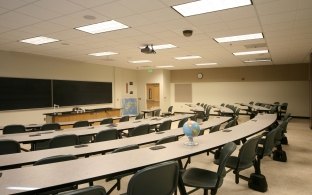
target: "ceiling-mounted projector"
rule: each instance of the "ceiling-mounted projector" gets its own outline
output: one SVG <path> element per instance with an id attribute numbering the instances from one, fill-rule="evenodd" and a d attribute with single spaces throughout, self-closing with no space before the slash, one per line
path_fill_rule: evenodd
<path id="1" fill-rule="evenodd" d="M 156 53 L 154 49 L 153 50 L 153 45 L 148 46 L 150 45 L 146 45 L 146 47 L 142 48 L 141 51 L 142 53 L 149 54 L 155 54 Z"/>

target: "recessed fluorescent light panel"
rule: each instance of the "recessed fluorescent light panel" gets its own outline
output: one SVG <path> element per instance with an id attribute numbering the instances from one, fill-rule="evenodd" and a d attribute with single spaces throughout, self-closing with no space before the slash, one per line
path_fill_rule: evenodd
<path id="1" fill-rule="evenodd" d="M 100 56 L 105 56 L 118 54 L 119 53 L 111 52 L 101 52 L 97 53 L 92 53 L 87 55 L 95 56 L 99 57 Z"/>
<path id="2" fill-rule="evenodd" d="M 91 34 L 94 34 L 106 32 L 123 29 L 128 28 L 130 28 L 129 27 L 123 24 L 113 20 L 109 20 L 111 21 L 107 21 L 90 25 L 79 27 L 74 29 L 80 30 Z"/>
<path id="3" fill-rule="evenodd" d="M 215 38 L 214 39 L 219 43 L 229 42 L 242 41 L 248 40 L 261 39 L 263 38 L 263 34 L 261 33 L 256 33 L 254 34 L 250 34 L 234 36 L 225 37 Z"/>
<path id="4" fill-rule="evenodd" d="M 245 63 L 249 63 L 262 62 L 270 62 L 273 60 L 269 59 L 262 59 L 260 60 L 247 60 L 243 62 Z"/>
<path id="5" fill-rule="evenodd" d="M 199 63 L 194 65 L 199 66 L 206 66 L 213 65 L 217 65 L 217 63 Z"/>
<path id="6" fill-rule="evenodd" d="M 250 5 L 252 4 L 251 0 L 201 0 L 193 2 L 192 2 L 171 7 L 176 10 L 178 12 L 185 17 L 190 16 L 206 13 L 223 10 L 233 8 Z"/>
<path id="7" fill-rule="evenodd" d="M 59 41 L 59 40 L 47 37 L 41 36 L 37 37 L 36 37 L 23 40 L 20 40 L 20 42 L 27 43 L 31 44 L 38 45 L 49 43 L 55 42 Z"/>
<path id="8" fill-rule="evenodd" d="M 176 46 L 171 44 L 163 44 L 161 45 L 154 45 L 152 46 L 154 50 L 168 49 L 172 48 L 176 48 Z M 147 46 L 141 46 L 143 47 L 138 47 L 141 49 L 145 48 Z M 150 48 L 152 47 L 150 46 L 149 46 Z"/>
<path id="9" fill-rule="evenodd" d="M 161 45 L 153 45 L 153 49 L 155 50 L 168 49 L 172 48 L 176 48 L 176 46 L 171 44 L 163 44 Z"/>
<path id="10" fill-rule="evenodd" d="M 131 63 L 149 63 L 153 61 L 148 60 L 138 60 L 136 61 L 128 61 Z"/>
<path id="11" fill-rule="evenodd" d="M 155 66 L 158 68 L 173 68 L 175 66 L 169 65 L 165 65 L 161 66 Z"/>
<path id="12" fill-rule="evenodd" d="M 268 50 L 256 50 L 258 51 L 253 51 L 241 52 L 237 52 L 233 53 L 235 56 L 246 55 L 261 54 L 268 53 Z"/>
<path id="13" fill-rule="evenodd" d="M 200 56 L 184 56 L 182 57 L 175 57 L 175 59 L 179 60 L 183 60 L 194 59 L 198 59 L 202 57 Z"/>

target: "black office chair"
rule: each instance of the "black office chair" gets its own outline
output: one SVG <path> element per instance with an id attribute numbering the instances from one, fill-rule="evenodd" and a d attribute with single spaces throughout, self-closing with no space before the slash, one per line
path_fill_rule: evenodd
<path id="1" fill-rule="evenodd" d="M 43 141 L 37 141 L 33 143 L 32 143 L 31 148 L 32 152 L 34 150 L 39 150 L 48 149 L 49 147 L 49 140 L 45 140 Z M 40 129 L 40 131 L 56 130 L 60 130 L 61 128 L 60 124 L 58 123 L 48 123 L 43 125 L 42 125 Z"/>
<path id="2" fill-rule="evenodd" d="M 179 171 L 179 167 L 177 162 L 171 161 L 161 163 L 147 167 L 139 171 L 132 176 L 129 182 L 126 195 L 168 195 L 172 194 L 176 191 L 178 182 Z"/>
<path id="3" fill-rule="evenodd" d="M 21 152 L 21 148 L 19 143 L 17 141 L 8 139 L 4 139 L 0 140 L 0 155 L 16 153 L 20 153 Z"/>
<path id="4" fill-rule="evenodd" d="M 84 144 L 92 142 L 93 138 L 93 135 L 83 135 L 79 137 L 79 142 L 82 144 Z M 86 127 L 90 126 L 90 123 L 89 122 L 84 120 L 85 121 L 78 121 L 73 124 L 73 128 Z"/>
<path id="5" fill-rule="evenodd" d="M 167 112 L 164 112 L 163 111 L 162 116 L 168 116 L 173 115 L 172 110 L 173 110 L 173 106 L 170 106 L 169 105 L 168 110 Z"/>
<path id="6" fill-rule="evenodd" d="M 106 191 L 104 187 L 100 186 L 90 186 L 88 187 L 82 188 L 66 192 L 58 193 L 58 195 L 106 195 Z"/>
<path id="7" fill-rule="evenodd" d="M 90 126 L 90 123 L 87 121 L 78 121 L 73 124 L 73 128 L 85 127 Z"/>
<path id="8" fill-rule="evenodd" d="M 103 130 L 99 132 L 96 134 L 94 139 L 93 142 L 99 142 L 111 140 L 117 139 L 119 138 L 119 134 L 117 130 L 115 129 L 109 129 L 107 130 Z"/>
<path id="9" fill-rule="evenodd" d="M 288 124 L 292 118 L 290 113 L 287 113 L 282 119 L 283 121 L 287 121 L 282 125 L 283 131 L 283 136 L 281 142 L 283 145 L 288 145 L 288 140 L 285 134 L 287 133 L 287 130 Z"/>
<path id="10" fill-rule="evenodd" d="M 116 183 L 109 189 L 107 193 L 108 195 L 111 194 L 112 191 L 117 188 L 118 192 L 120 190 L 121 186 L 121 179 L 126 176 L 130 175 L 134 173 L 133 171 L 124 171 L 126 172 L 119 173 L 116 175 L 110 178 L 106 179 L 106 181 L 116 180 Z M 139 149 L 139 145 L 135 144 L 134 145 L 130 145 L 122 147 L 116 149 L 111 153 L 116 153 L 123 152 L 131 150 Z"/>
<path id="11" fill-rule="evenodd" d="M 274 144 L 276 148 L 277 149 L 273 151 L 273 160 L 282 162 L 286 162 L 287 160 L 287 156 L 286 152 L 282 149 L 282 143 L 284 127 L 287 122 L 288 124 L 287 120 L 285 121 L 284 121 L 276 128 L 278 129 L 275 136 L 274 140 Z"/>
<path id="12" fill-rule="evenodd" d="M 219 131 L 221 126 L 221 124 L 217 125 L 216 125 L 210 128 L 209 133 L 213 133 Z"/>
<path id="13" fill-rule="evenodd" d="M 58 123 L 46 123 L 48 124 L 43 124 L 40 129 L 40 131 L 53 130 L 60 130 L 61 128 L 60 124 Z"/>
<path id="14" fill-rule="evenodd" d="M 120 122 L 124 122 L 129 121 L 129 118 L 131 117 L 127 116 L 122 116 L 119 121 Z"/>
<path id="15" fill-rule="evenodd" d="M 284 102 L 286 103 L 282 103 L 280 106 L 279 115 L 279 119 L 281 119 L 283 115 L 287 113 L 288 103 Z"/>
<path id="16" fill-rule="evenodd" d="M 172 129 L 171 128 L 172 120 L 167 120 L 163 122 L 156 128 L 156 131 L 164 131 Z"/>
<path id="17" fill-rule="evenodd" d="M 225 166 L 230 169 L 226 172 L 228 172 L 232 170 L 235 175 L 235 183 L 238 184 L 239 182 L 239 178 L 243 179 L 247 181 L 249 180 L 249 178 L 240 174 L 240 171 L 253 167 L 254 163 L 255 163 L 256 157 L 257 146 L 262 136 L 261 134 L 250 139 L 243 144 L 239 151 L 239 152 L 238 156 L 230 156 Z M 217 164 L 219 164 L 219 160 L 217 160 L 213 161 Z"/>
<path id="18" fill-rule="evenodd" d="M 34 166 L 36 166 L 53 163 L 61 162 L 65 161 L 76 160 L 77 158 L 76 156 L 72 155 L 57 155 L 55 156 L 47 157 L 39 160 L 34 163 Z M 73 190 L 77 189 L 77 185 L 68 184 L 64 184 L 60 186 L 59 186 L 44 192 L 40 192 L 40 194 L 44 195 L 57 194 L 60 192 L 69 191 L 69 190 Z"/>
<path id="19" fill-rule="evenodd" d="M 139 120 L 144 118 L 144 115 L 141 113 L 139 113 L 135 118 L 135 120 Z"/>
<path id="20" fill-rule="evenodd" d="M 142 135 L 150 133 L 150 125 L 148 124 L 144 124 L 140 125 L 132 129 L 127 130 L 129 131 L 128 136 L 130 137 Z"/>
<path id="21" fill-rule="evenodd" d="M 268 132 L 263 133 L 260 141 L 257 148 L 257 157 L 255 163 L 254 162 L 255 173 L 254 173 L 250 175 L 250 179 L 248 183 L 248 186 L 252 189 L 256 190 L 257 191 L 263 192 L 267 191 L 267 182 L 265 176 L 261 174 L 261 160 L 266 156 L 270 156 L 275 145 L 274 142 L 275 137 L 278 130 L 278 128 L 276 128 Z"/>
<path id="22" fill-rule="evenodd" d="M 12 134 L 19 133 L 23 133 L 27 130 L 26 129 L 24 125 L 8 125 L 4 127 L 3 130 L 3 134 Z"/>
<path id="23" fill-rule="evenodd" d="M 178 141 L 178 136 L 172 135 L 170 136 L 169 136 L 162 138 L 156 142 L 156 146 L 157 145 L 163 144 L 171 142 Z"/>
<path id="24" fill-rule="evenodd" d="M 111 118 L 107 118 L 103 119 L 100 123 L 100 125 L 108 124 L 112 124 L 113 123 L 113 119 Z"/>
<path id="25" fill-rule="evenodd" d="M 63 134 L 65 135 L 60 135 L 56 136 L 49 141 L 49 148 L 56 148 L 69 146 L 73 146 L 78 144 L 79 142 L 78 136 L 74 134 Z"/>
<path id="26" fill-rule="evenodd" d="M 189 118 L 187 117 L 182 119 L 181 119 L 178 124 L 178 128 L 184 127 L 182 126 L 186 123 L 184 122 L 187 122 Z"/>
<path id="27" fill-rule="evenodd" d="M 223 180 L 226 174 L 225 170 L 225 166 L 230 156 L 235 150 L 236 148 L 236 144 L 232 142 L 231 142 L 224 145 L 220 153 L 219 164 L 217 172 L 212 171 L 204 169 L 196 168 L 190 168 L 185 171 L 182 177 L 183 177 L 183 181 L 185 185 L 190 187 L 194 187 L 195 189 L 187 193 L 189 194 L 201 188 L 205 189 L 204 190 L 204 195 L 208 195 L 208 190 L 211 190 L 211 194 L 214 195 L 216 194 L 218 189 L 222 186 L 223 182 Z"/>
<path id="28" fill-rule="evenodd" d="M 154 111 L 153 114 L 154 117 L 159 117 L 160 115 L 161 109 L 158 109 Z"/>

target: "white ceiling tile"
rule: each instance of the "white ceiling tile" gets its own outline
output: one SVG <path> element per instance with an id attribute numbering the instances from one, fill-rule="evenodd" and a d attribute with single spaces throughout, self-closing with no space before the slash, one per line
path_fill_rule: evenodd
<path id="1" fill-rule="evenodd" d="M 112 0 L 68 0 L 71 2 L 82 6 L 88 8 L 96 7 L 104 4 L 108 4 L 112 2 Z"/>
<path id="2" fill-rule="evenodd" d="M 226 24 L 229 28 L 230 29 L 232 30 L 233 29 L 246 28 L 255 26 L 259 26 L 259 22 L 257 18 L 244 18 L 246 19 L 242 19 L 229 22 L 226 22 Z"/>
<path id="3" fill-rule="evenodd" d="M 59 13 L 61 13 L 65 15 L 79 11 L 80 11 L 84 8 L 67 0 L 59 0 L 55 1 L 47 0 L 39 0 L 41 1 L 37 1 L 33 4 L 40 7 L 46 9 Z"/>
<path id="4" fill-rule="evenodd" d="M 19 8 L 32 2 L 29 2 L 21 0 L 1 0 L 0 3 L 0 7 L 10 10 L 12 10 L 18 8 Z"/>
<path id="5" fill-rule="evenodd" d="M 287 22 L 293 23 L 296 19 L 297 12 L 295 11 L 291 11 L 289 12 L 284 12 L 276 14 L 271 14 L 262 16 L 260 21 L 262 25 L 271 24 Z"/>
<path id="6" fill-rule="evenodd" d="M 106 16 L 111 19 L 117 19 L 123 17 L 130 16 L 135 14 L 135 12 L 128 8 L 117 2 L 116 3 L 112 2 L 113 3 L 102 5 L 103 6 L 98 6 L 91 9 Z"/>
<path id="7" fill-rule="evenodd" d="M 312 9 L 312 1 L 310 0 L 298 0 L 299 2 L 299 9 Z"/>
<path id="8" fill-rule="evenodd" d="M 20 29 L 23 31 L 28 32 L 33 34 L 42 35 L 49 34 L 55 32 L 66 30 L 66 26 L 65 28 L 64 26 L 49 22 L 41 22 L 33 25 L 22 28 Z"/>
<path id="9" fill-rule="evenodd" d="M 50 20 L 51 22 L 66 26 L 70 28 L 74 28 L 86 25 L 103 22 L 104 21 L 110 20 L 110 19 L 96 12 L 89 10 L 85 10 L 77 12 L 61 17 L 60 17 Z M 83 16 L 93 16 L 96 18 L 92 20 L 88 19 L 87 19 Z"/>
<path id="10" fill-rule="evenodd" d="M 37 18 L 32 17 L 22 14 L 20 14 L 16 12 L 7 12 L 7 13 L 0 15 L 0 24 L 1 26 L 5 26 L 15 28 L 17 29 L 18 28 L 24 27 L 28 25 L 34 24 L 40 21 L 41 20 L 35 19 Z"/>
<path id="11" fill-rule="evenodd" d="M 269 1 L 266 3 L 261 4 L 257 5 L 257 1 L 254 3 L 258 6 L 256 6 L 256 9 L 260 16 L 261 15 L 267 15 L 277 13 L 293 11 L 297 10 L 299 6 L 299 1 L 289 0 L 276 0 L 274 1 Z"/>
<path id="12" fill-rule="evenodd" d="M 129 3 L 129 0 L 119 0 L 120 4 L 121 4 L 138 13 L 150 12 L 151 11 L 161 9 L 167 7 L 162 2 L 158 1 L 154 1 L 138 0 L 131 0 L 131 3 Z"/>
<path id="13" fill-rule="evenodd" d="M 26 15 L 34 17 L 38 19 L 45 20 L 61 16 L 63 14 L 61 14 L 57 12 L 51 11 L 48 9 L 42 8 L 37 6 L 33 4 L 30 4 L 17 9 L 15 11 Z"/>
<path id="14" fill-rule="evenodd" d="M 0 7 L 0 14 L 2 14 L 6 12 L 8 12 L 8 10 Z"/>

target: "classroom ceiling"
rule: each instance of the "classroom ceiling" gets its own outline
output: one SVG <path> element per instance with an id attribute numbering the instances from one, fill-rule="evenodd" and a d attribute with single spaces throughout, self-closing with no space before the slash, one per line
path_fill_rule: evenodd
<path id="1" fill-rule="evenodd" d="M 171 65 L 175 67 L 167 69 L 182 69 L 218 67 L 226 67 L 309 63 L 309 55 L 312 51 L 312 0 L 253 0 L 252 5 L 188 17 L 184 17 L 170 7 L 192 1 L 190 0 L 0 0 L 0 50 L 29 53 L 34 54 L 74 60 L 97 64 L 134 69 L 156 68 L 156 66 Z M 96 34 L 90 34 L 74 29 L 86 25 L 115 19 L 131 28 Z M 264 34 L 264 39 L 253 40 L 228 43 L 218 43 L 212 38 L 247 34 L 260 32 Z M 176 48 L 157 50 L 155 54 L 141 54 L 140 47 L 147 44 L 174 44 Z M 34 45 L 18 42 L 23 39 L 31 38 L 38 36 L 44 36 L 61 40 L 57 42 L 41 45 Z M 268 49 L 270 54 L 261 54 L 242 56 L 234 56 L 232 52 L 256 50 Z M 96 57 L 87 54 L 106 51 L 116 52 L 116 55 Z M 203 58 L 190 60 L 177 60 L 173 57 L 198 55 Z M 243 63 L 244 60 L 264 59 L 271 58 L 272 62 Z M 150 63 L 136 64 L 128 62 L 132 60 L 150 60 Z M 182 30 L 193 30 L 193 35 L 189 37 L 184 37 Z M 217 65 L 203 66 L 194 66 L 198 63 L 217 63 Z"/>

